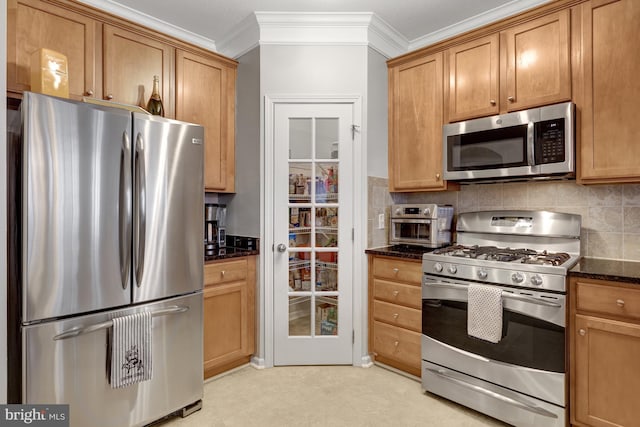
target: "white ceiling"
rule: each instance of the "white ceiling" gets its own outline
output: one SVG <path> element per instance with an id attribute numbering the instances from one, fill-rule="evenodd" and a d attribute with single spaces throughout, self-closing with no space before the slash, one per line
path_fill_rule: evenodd
<path id="1" fill-rule="evenodd" d="M 425 35 L 491 11 L 496 8 L 518 11 L 547 0 L 173 0 L 169 1 L 147 0 L 119 0 L 109 2 L 128 7 L 216 42 L 233 32 L 254 11 L 271 12 L 372 12 L 400 33 L 410 42 Z"/>

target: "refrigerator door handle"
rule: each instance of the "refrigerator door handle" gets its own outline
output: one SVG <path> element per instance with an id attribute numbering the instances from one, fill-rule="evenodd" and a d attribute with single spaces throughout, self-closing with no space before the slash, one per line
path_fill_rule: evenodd
<path id="1" fill-rule="evenodd" d="M 136 140 L 135 155 L 135 173 L 136 177 L 135 188 L 136 193 L 135 197 L 136 203 L 136 237 L 135 241 L 136 253 L 136 265 L 135 269 L 136 283 L 137 287 L 140 287 L 144 271 L 145 242 L 146 224 L 146 181 L 145 177 L 146 173 L 144 155 L 144 142 L 142 134 L 138 133 Z"/>
<path id="2" fill-rule="evenodd" d="M 75 327 L 71 329 L 54 336 L 52 340 L 61 340 L 70 338 L 104 329 L 107 329 L 113 325 L 112 319 L 104 322 L 98 323 L 92 325 Z M 167 315 L 182 313 L 187 311 L 191 308 L 187 306 L 172 306 L 167 308 L 158 310 L 151 313 L 152 318 Z"/>
<path id="3" fill-rule="evenodd" d="M 126 290 L 128 286 L 131 263 L 131 247 L 130 242 L 132 230 L 131 229 L 131 218 L 132 212 L 131 201 L 132 197 L 131 190 L 131 149 L 129 135 L 125 130 L 122 137 L 122 143 L 120 159 L 120 176 L 119 199 L 119 250 L 122 287 Z"/>

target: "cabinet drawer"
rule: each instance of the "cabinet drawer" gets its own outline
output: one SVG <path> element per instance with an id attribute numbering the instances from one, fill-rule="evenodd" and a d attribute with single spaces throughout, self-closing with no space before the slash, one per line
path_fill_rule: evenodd
<path id="1" fill-rule="evenodd" d="M 379 258 L 375 257 L 373 265 L 373 276 L 380 278 L 384 278 L 420 285 L 422 277 L 422 263 L 418 260 L 413 262 L 386 258 Z"/>
<path id="2" fill-rule="evenodd" d="M 421 288 L 415 286 L 402 284 L 379 279 L 374 279 L 373 297 L 376 299 L 411 307 L 418 309 L 421 309 Z"/>
<path id="3" fill-rule="evenodd" d="M 376 300 L 374 301 L 373 314 L 375 320 L 384 322 L 392 325 L 410 329 L 417 332 L 421 332 L 421 311 L 411 308 Z"/>
<path id="4" fill-rule="evenodd" d="M 601 285 L 578 281 L 576 284 L 576 307 L 578 311 L 585 311 L 602 313 L 625 317 L 633 319 L 640 319 L 640 289 L 631 289 L 605 285 Z"/>
<path id="5" fill-rule="evenodd" d="M 247 274 L 248 268 L 246 259 L 243 258 L 231 261 L 225 261 L 209 264 L 205 264 L 204 269 L 204 282 L 205 286 L 208 285 L 244 280 L 247 278 Z"/>
<path id="6" fill-rule="evenodd" d="M 421 334 L 416 332 L 374 321 L 374 353 L 387 358 L 396 360 L 411 367 L 419 367 L 421 359 Z"/>

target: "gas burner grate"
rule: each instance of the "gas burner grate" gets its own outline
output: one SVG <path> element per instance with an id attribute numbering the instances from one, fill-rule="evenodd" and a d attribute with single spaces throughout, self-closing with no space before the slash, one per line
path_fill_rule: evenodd
<path id="1" fill-rule="evenodd" d="M 527 264 L 549 265 L 558 266 L 570 259 L 570 255 L 566 253 L 549 253 L 546 251 L 539 252 L 533 249 L 519 248 L 501 248 L 494 246 L 477 246 L 454 245 L 438 249 L 432 253 L 441 255 L 466 258 L 491 261 L 504 262 L 519 262 Z"/>

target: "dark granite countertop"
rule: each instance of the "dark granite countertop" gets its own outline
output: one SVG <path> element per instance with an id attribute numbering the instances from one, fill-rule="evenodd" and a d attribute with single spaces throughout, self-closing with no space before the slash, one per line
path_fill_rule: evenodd
<path id="1" fill-rule="evenodd" d="M 615 260 L 583 257 L 569 272 L 569 276 L 604 280 L 615 281 L 640 285 L 640 262 Z"/>
<path id="2" fill-rule="evenodd" d="M 423 253 L 430 252 L 436 248 L 431 248 L 408 245 L 392 245 L 366 249 L 365 253 L 374 255 L 378 255 L 409 259 L 422 260 Z"/>
<path id="3" fill-rule="evenodd" d="M 220 250 L 217 254 L 213 255 L 205 255 L 205 264 L 209 262 L 233 258 L 255 255 L 259 255 L 259 250 L 257 249 L 252 250 L 240 248 L 228 247 L 227 248 Z"/>

